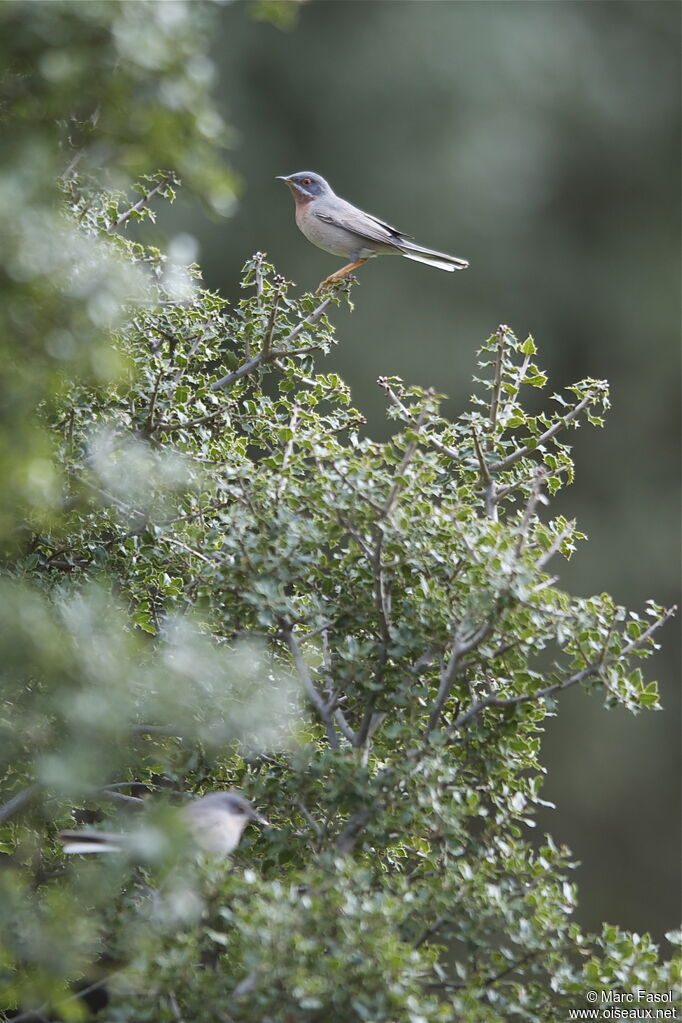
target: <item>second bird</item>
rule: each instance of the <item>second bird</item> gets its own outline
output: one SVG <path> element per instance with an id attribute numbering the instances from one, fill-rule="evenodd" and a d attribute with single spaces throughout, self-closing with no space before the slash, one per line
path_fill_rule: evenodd
<path id="1" fill-rule="evenodd" d="M 469 265 L 466 260 L 417 245 L 409 236 L 372 215 L 361 210 L 335 194 L 326 180 L 315 172 L 305 171 L 286 176 L 278 176 L 290 189 L 296 205 L 296 223 L 306 238 L 321 249 L 349 260 L 348 264 L 325 279 L 316 290 L 337 283 L 369 259 L 382 254 L 400 255 L 448 271 L 464 269 Z"/>

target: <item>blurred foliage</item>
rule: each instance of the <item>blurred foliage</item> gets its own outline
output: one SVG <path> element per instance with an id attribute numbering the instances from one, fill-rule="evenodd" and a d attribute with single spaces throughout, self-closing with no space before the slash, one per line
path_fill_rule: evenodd
<path id="1" fill-rule="evenodd" d="M 605 381 L 586 378 L 550 398 L 532 337 L 521 342 L 503 325 L 483 344 L 471 408 L 454 421 L 442 412 L 443 396 L 392 377 L 379 381 L 396 432 L 385 443 L 368 439 L 343 379 L 319 368 L 336 341 L 329 313 L 350 302 L 351 281 L 321 298 L 295 294 L 259 252 L 242 273 L 243 298 L 232 305 L 202 286 L 200 272 L 178 240 L 166 253 L 125 237 L 124 225 L 149 216 L 156 197 L 172 199 L 196 125 L 182 108 L 167 130 L 162 70 L 201 50 L 203 9 L 172 5 L 41 5 L 15 38 L 35 47 L 27 80 L 10 60 L 20 124 L 1 179 L 15 196 L 9 244 L 3 253 L 3 386 L 11 401 L 3 425 L 4 506 L 0 527 L 5 550 L 0 601 L 0 771 L 5 795 L 0 810 L 0 992 L 5 1018 L 87 1019 L 85 990 L 100 997 L 97 1019 L 288 1021 L 554 1020 L 580 1004 L 589 989 L 669 991 L 680 975 L 649 938 L 608 926 L 592 937 L 570 921 L 576 898 L 569 853 L 549 839 L 535 849 L 527 836 L 542 805 L 539 737 L 561 691 L 580 686 L 634 712 L 658 707 L 657 688 L 639 670 L 669 612 L 650 602 L 643 613 L 627 612 L 606 594 L 577 599 L 558 587 L 553 564 L 584 539 L 574 523 L 543 511 L 574 474 L 566 435 L 582 425 L 601 426 L 609 398 Z M 244 788 L 274 825 L 244 837 L 231 867 L 187 855 L 165 802 L 234 783 Z M 122 858 L 67 861 L 54 837 L 62 826 L 109 817 L 124 828 L 131 798 L 162 790 L 149 817 L 165 840 L 140 863 Z M 134 184 L 113 146 L 106 160 L 122 177 L 102 188 L 88 163 L 105 125 L 126 152 L 125 106 L 150 89 L 147 157 Z M 63 174 L 54 116 L 67 121 L 100 59 L 104 68 L 97 120 L 80 165 Z M 59 27 L 86 57 L 51 117 L 38 117 L 42 52 L 50 52 Z M 107 65 L 146 10 L 163 42 L 139 63 L 124 49 Z M 164 146 L 178 132 L 162 172 L 154 172 L 156 110 Z M 32 137 L 48 156 L 33 165 L 29 149 Z M 10 3 L 1 16 L 22 23 L 19 7 Z"/>

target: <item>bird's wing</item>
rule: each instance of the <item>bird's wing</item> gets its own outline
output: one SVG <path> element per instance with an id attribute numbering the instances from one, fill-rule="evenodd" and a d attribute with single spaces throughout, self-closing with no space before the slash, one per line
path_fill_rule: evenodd
<path id="1" fill-rule="evenodd" d="M 387 244 L 395 244 L 410 237 L 399 230 L 371 215 L 362 211 L 343 201 L 333 207 L 331 211 L 323 212 L 315 211 L 315 216 L 327 223 L 333 224 L 352 232 L 360 237 L 376 242 Z"/>

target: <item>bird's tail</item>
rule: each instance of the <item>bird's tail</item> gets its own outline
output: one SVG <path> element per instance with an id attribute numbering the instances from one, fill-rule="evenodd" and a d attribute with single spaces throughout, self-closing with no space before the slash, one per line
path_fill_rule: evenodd
<path id="1" fill-rule="evenodd" d="M 68 830 L 60 832 L 57 837 L 63 845 L 65 854 L 82 854 L 120 852 L 125 848 L 125 840 L 124 836 L 111 833 L 85 829 L 83 830 Z"/>
<path id="2" fill-rule="evenodd" d="M 407 258 L 427 264 L 450 272 L 467 268 L 469 264 L 467 260 L 462 259 L 443 253 L 425 248 L 409 241 L 404 241 L 400 247 L 403 255 Z"/>

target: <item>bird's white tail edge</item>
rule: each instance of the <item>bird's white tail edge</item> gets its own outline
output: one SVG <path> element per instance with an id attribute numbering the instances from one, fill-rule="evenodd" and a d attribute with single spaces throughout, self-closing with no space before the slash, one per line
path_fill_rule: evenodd
<path id="1" fill-rule="evenodd" d="M 455 257 L 451 257 L 447 260 L 436 255 L 432 255 L 427 252 L 422 253 L 418 252 L 402 250 L 402 254 L 407 258 L 451 272 L 458 270 L 467 268 L 469 264 L 466 260 L 459 259 Z"/>
<path id="2" fill-rule="evenodd" d="M 73 841 L 64 843 L 63 850 L 65 854 L 85 854 L 118 852 L 122 851 L 121 846 L 104 843 L 84 842 Z"/>

